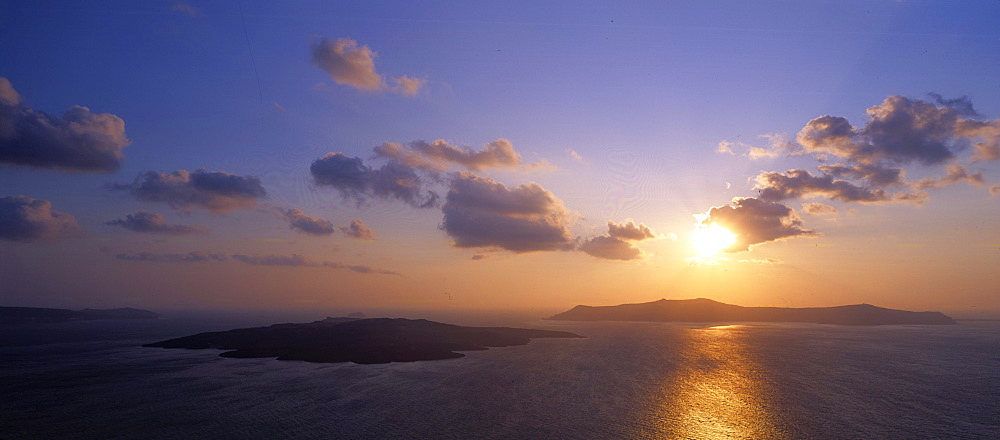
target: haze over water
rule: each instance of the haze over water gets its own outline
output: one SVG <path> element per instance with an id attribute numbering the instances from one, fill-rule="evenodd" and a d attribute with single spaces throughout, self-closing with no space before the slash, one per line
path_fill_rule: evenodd
<path id="1" fill-rule="evenodd" d="M 995 438 L 1000 432 L 999 372 L 1000 323 L 969 323 L 953 326 L 900 326 L 856 327 L 805 324 L 700 326 L 690 324 L 529 322 L 523 326 L 574 331 L 588 339 L 535 339 L 529 345 L 468 352 L 462 359 L 374 365 L 322 364 L 264 359 L 226 359 L 213 350 L 169 350 L 138 347 L 142 343 L 206 329 L 248 324 L 230 319 L 180 319 L 152 322 L 90 323 L 48 325 L 49 338 L 34 345 L 10 345 L 10 338 L 3 339 L 0 384 L 1 438 L 333 438 L 673 438 L 710 439 Z M 56 342 L 91 330 L 91 341 Z"/>

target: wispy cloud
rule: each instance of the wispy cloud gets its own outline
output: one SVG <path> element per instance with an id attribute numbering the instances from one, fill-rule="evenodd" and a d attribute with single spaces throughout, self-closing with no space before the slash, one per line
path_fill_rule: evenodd
<path id="1" fill-rule="evenodd" d="M 119 226 L 135 232 L 172 235 L 181 235 L 202 234 L 208 232 L 204 227 L 189 225 L 171 224 L 167 223 L 161 214 L 141 210 L 133 214 L 128 214 L 125 218 L 112 220 L 105 223 L 106 225 Z"/>

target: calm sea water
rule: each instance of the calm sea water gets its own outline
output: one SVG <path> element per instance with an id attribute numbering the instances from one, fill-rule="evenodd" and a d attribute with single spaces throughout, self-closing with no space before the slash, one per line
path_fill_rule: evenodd
<path id="1" fill-rule="evenodd" d="M 965 322 L 956 326 L 851 327 L 799 324 L 722 326 L 650 323 L 575 323 L 540 321 L 511 324 L 577 332 L 588 339 L 536 339 L 528 345 L 470 352 L 462 359 L 378 365 L 322 364 L 264 359 L 226 359 L 209 350 L 170 350 L 139 347 L 143 343 L 204 331 L 267 324 L 246 319 L 201 317 L 152 321 L 86 322 L 0 329 L 0 439 L 373 438 L 450 438 L 829 439 L 1000 439 L 1000 322 Z"/>

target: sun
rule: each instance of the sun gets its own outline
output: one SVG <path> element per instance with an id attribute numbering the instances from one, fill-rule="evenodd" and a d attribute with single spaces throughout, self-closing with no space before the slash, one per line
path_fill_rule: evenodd
<path id="1" fill-rule="evenodd" d="M 716 254 L 735 243 L 737 236 L 730 231 L 716 224 L 712 224 L 708 226 L 698 225 L 692 233 L 691 239 L 693 247 L 698 251 L 700 256 L 708 256 Z"/>

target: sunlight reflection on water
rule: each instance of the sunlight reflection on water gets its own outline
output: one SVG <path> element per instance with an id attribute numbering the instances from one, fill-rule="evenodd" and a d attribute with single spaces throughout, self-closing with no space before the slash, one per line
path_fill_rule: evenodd
<path id="1" fill-rule="evenodd" d="M 786 437 L 776 425 L 766 402 L 767 384 L 760 377 L 761 368 L 747 352 L 746 335 L 739 324 L 686 330 L 687 339 L 677 355 L 682 357 L 681 368 L 671 375 L 663 391 L 663 406 L 659 409 L 656 438 L 699 439 L 777 439 Z"/>

